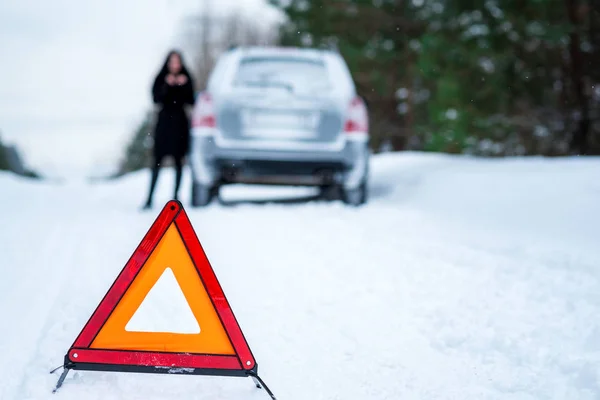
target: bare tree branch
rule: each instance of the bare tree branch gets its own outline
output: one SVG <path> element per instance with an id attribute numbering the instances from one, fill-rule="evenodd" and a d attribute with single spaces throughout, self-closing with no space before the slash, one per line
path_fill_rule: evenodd
<path id="1" fill-rule="evenodd" d="M 225 16 L 215 14 L 211 6 L 211 0 L 204 0 L 205 5 L 201 13 L 187 18 L 186 40 L 190 48 L 189 52 L 193 61 L 192 70 L 196 80 L 197 90 L 205 90 L 208 79 L 213 68 L 220 55 L 232 46 L 263 46 L 276 44 L 278 39 L 276 27 L 268 26 L 261 26 L 261 22 L 234 11 L 233 13 Z"/>

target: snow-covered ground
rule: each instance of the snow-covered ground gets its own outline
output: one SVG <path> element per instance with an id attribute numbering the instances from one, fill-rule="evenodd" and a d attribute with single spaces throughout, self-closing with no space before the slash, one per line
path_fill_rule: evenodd
<path id="1" fill-rule="evenodd" d="M 330 400 L 535 399 L 588 400 L 600 398 L 600 159 L 548 159 L 480 160 L 449 156 L 405 153 L 373 157 L 371 202 L 358 210 L 335 202 L 283 201 L 265 204 L 246 201 L 266 196 L 303 197 L 313 193 L 306 189 L 225 188 L 225 203 L 198 210 L 186 208 L 258 362 L 260 374 L 280 400 Z M 58 377 L 47 372 L 62 363 L 63 356 L 173 190 L 173 172 L 166 169 L 160 178 L 155 211 L 140 212 L 149 178 L 147 170 L 110 183 L 50 185 L 0 174 L 0 269 L 0 400 L 52 399 L 244 399 L 268 399 L 267 393 L 254 387 L 249 379 L 211 377 L 81 372 L 71 373 L 58 393 L 50 393 Z M 184 206 L 188 206 L 189 175 L 182 189 Z"/>

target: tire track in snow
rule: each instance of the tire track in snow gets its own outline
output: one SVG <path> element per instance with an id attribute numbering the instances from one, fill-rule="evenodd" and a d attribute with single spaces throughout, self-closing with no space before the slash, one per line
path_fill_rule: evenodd
<path id="1" fill-rule="evenodd" d="M 17 234 L 29 236 L 28 240 L 19 241 L 15 240 L 14 243 L 26 243 L 22 253 L 23 257 L 13 261 L 12 268 L 27 269 L 27 274 L 13 274 L 7 281 L 12 280 L 12 284 L 7 286 L 8 290 L 2 293 L 3 298 L 0 303 L 16 305 L 7 309 L 20 315 L 11 315 L 5 316 L 5 321 L 10 322 L 13 333 L 13 339 L 0 344 L 0 352 L 3 356 L 3 364 L 7 370 L 2 375 L 8 377 L 21 377 L 27 375 L 27 367 L 35 352 L 35 345 L 43 334 L 43 327 L 47 319 L 53 303 L 60 289 L 58 283 L 66 271 L 67 265 L 63 264 L 64 269 L 56 268 L 60 265 L 56 258 L 57 248 L 61 248 L 61 242 L 64 237 L 65 225 L 54 225 L 48 235 L 43 235 L 41 231 L 36 231 L 32 238 L 25 230 Z M 13 398 L 21 400 L 19 393 L 20 382 L 15 378 L 5 380 L 4 394 L 2 398 Z M 31 349 L 13 346 L 17 343 L 25 343 L 32 344 Z M 41 234 L 47 241 L 40 241 L 36 234 Z"/>
<path id="2" fill-rule="evenodd" d="M 62 357 L 55 358 L 55 354 L 42 354 L 41 349 L 41 344 L 49 334 L 50 328 L 61 320 L 59 306 L 69 292 L 66 283 L 80 248 L 77 243 L 83 230 L 82 224 L 73 224 L 72 221 L 79 219 L 75 216 L 69 215 L 70 221 L 66 221 L 57 228 L 38 256 L 41 261 L 35 265 L 42 266 L 49 260 L 53 260 L 43 279 L 28 279 L 28 282 L 43 282 L 44 290 L 35 292 L 35 298 L 39 300 L 35 308 L 39 317 L 33 326 L 37 327 L 35 338 L 31 337 L 32 349 L 26 357 L 22 357 L 23 363 L 21 378 L 15 389 L 15 400 L 22 400 L 28 398 L 40 398 L 36 396 L 28 397 L 27 386 L 32 377 L 41 374 L 48 374 L 49 370 L 62 362 Z M 39 269 L 35 267 L 32 271 L 39 274 Z M 52 375 L 53 379 L 57 379 L 59 375 Z M 41 385 L 41 389 L 46 389 L 46 385 Z M 65 350 L 57 349 L 58 353 Z M 48 388 L 48 395 L 52 390 Z"/>

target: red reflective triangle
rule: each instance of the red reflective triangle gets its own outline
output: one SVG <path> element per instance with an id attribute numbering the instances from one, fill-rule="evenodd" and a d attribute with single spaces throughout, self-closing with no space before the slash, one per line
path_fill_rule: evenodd
<path id="1" fill-rule="evenodd" d="M 65 356 L 65 365 L 70 369 L 167 373 L 179 373 L 239 376 L 246 376 L 257 372 L 257 364 L 223 291 L 181 203 L 177 201 L 169 201 L 165 206 L 89 319 Z M 144 268 L 153 252 L 172 226 L 175 226 L 197 273 L 233 349 L 235 354 L 212 354 L 184 351 L 131 350 L 125 346 L 121 348 L 117 345 L 105 349 L 92 344 L 132 285 L 138 275 Z"/>

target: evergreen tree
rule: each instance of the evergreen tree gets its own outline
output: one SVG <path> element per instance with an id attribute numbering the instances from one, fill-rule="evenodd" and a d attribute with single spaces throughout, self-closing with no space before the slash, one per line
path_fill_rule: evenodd
<path id="1" fill-rule="evenodd" d="M 148 112 L 136 131 L 126 149 L 125 154 L 118 171 L 117 176 L 143 169 L 149 167 L 150 163 L 151 150 L 152 146 L 152 134 L 154 126 L 154 112 Z"/>
<path id="2" fill-rule="evenodd" d="M 3 144 L 0 137 L 0 170 L 9 170 L 9 165 L 7 156 L 4 145 Z"/>
<path id="3" fill-rule="evenodd" d="M 465 0 L 410 1 L 390 0 L 292 0 L 284 2 L 271 0 L 285 11 L 289 20 L 282 28 L 281 41 L 283 45 L 336 48 L 346 60 L 355 79 L 359 93 L 367 99 L 370 106 L 371 131 L 375 151 L 383 143 L 390 143 L 393 149 L 409 148 L 449 152 L 464 152 L 492 155 L 600 153 L 600 127 L 594 123 L 600 116 L 600 91 L 598 87 L 600 71 L 600 0 L 538 0 L 534 2 L 519 0 L 473 2 Z"/>

